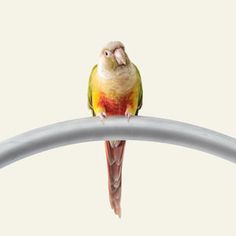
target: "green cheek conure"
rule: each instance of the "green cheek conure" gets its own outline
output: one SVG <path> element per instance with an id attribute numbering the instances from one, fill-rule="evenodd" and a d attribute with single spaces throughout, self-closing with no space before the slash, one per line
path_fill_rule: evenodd
<path id="1" fill-rule="evenodd" d="M 88 100 L 89 108 L 91 109 L 94 116 L 99 116 L 103 121 L 107 116 L 122 115 L 127 116 L 128 121 L 131 116 L 138 115 L 138 112 L 142 105 L 142 99 L 143 95 L 142 90 L 141 76 L 137 68 L 130 60 L 122 43 L 118 41 L 114 41 L 107 44 L 102 50 L 100 54 L 98 64 L 93 67 L 89 80 L 88 93 Z M 122 140 L 117 140 L 113 141 L 105 141 L 105 145 L 108 171 L 108 184 L 110 203 L 113 210 L 120 217 L 121 215 L 121 210 L 120 203 L 121 197 L 122 165 L 124 149 L 126 141 Z"/>

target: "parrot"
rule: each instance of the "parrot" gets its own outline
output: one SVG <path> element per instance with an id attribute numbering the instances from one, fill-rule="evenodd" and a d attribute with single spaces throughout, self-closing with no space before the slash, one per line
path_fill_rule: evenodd
<path id="1" fill-rule="evenodd" d="M 132 116 L 138 115 L 138 112 L 142 106 L 143 100 L 143 92 L 140 72 L 135 64 L 133 64 L 126 53 L 124 44 L 119 41 L 111 41 L 102 49 L 99 55 L 98 62 L 92 69 L 89 79 L 88 88 L 88 108 L 92 111 L 92 115 L 100 118 L 103 123 L 105 121 L 106 117 L 119 115 L 120 116 L 127 116 L 128 123 Z M 123 157 L 126 140 L 105 140 L 105 149 L 108 174 L 108 187 L 110 204 L 115 214 L 121 217 L 121 208 L 120 204 L 121 200 L 122 170 Z"/>

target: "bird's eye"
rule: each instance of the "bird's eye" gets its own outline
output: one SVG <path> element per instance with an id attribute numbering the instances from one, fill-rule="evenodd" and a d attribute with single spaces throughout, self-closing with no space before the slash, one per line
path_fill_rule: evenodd
<path id="1" fill-rule="evenodd" d="M 109 51 L 105 50 L 104 52 L 105 56 L 108 56 L 106 57 L 110 56 L 111 53 Z"/>

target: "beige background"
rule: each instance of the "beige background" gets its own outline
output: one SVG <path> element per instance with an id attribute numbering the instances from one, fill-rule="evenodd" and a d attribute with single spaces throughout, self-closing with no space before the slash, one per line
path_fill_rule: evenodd
<path id="1" fill-rule="evenodd" d="M 138 66 L 142 74 L 144 93 L 144 104 L 140 114 L 179 120 L 209 128 L 236 137 L 235 87 L 236 39 L 235 29 L 236 19 L 236 10 L 235 1 L 114 1 L 13 1 L 0 1 L 0 139 L 2 140 L 33 128 L 64 120 L 90 116 L 87 106 L 87 89 L 88 77 L 92 66 L 97 62 L 98 54 L 102 46 L 111 40 L 122 40 L 126 46 L 129 56 Z M 222 159 L 197 151 L 165 144 L 129 141 L 126 149 L 123 174 L 122 219 L 118 219 L 110 209 L 107 190 L 107 176 L 103 142 L 98 142 L 69 146 L 49 151 L 27 158 L 0 170 L 0 235 L 59 235 L 182 235 L 236 235 L 235 219 L 236 215 L 236 165 Z"/>

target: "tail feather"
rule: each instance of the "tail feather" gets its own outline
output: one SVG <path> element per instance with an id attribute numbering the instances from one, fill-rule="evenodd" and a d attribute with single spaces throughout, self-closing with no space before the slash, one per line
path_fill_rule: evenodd
<path id="1" fill-rule="evenodd" d="M 124 149 L 125 145 L 125 141 L 111 141 L 105 141 L 106 154 L 108 171 L 108 183 L 109 195 L 110 203 L 111 207 L 118 216 L 121 217 L 121 209 L 120 205 L 121 197 L 122 175 L 122 166 Z M 114 142 L 117 144 L 113 146 Z"/>

